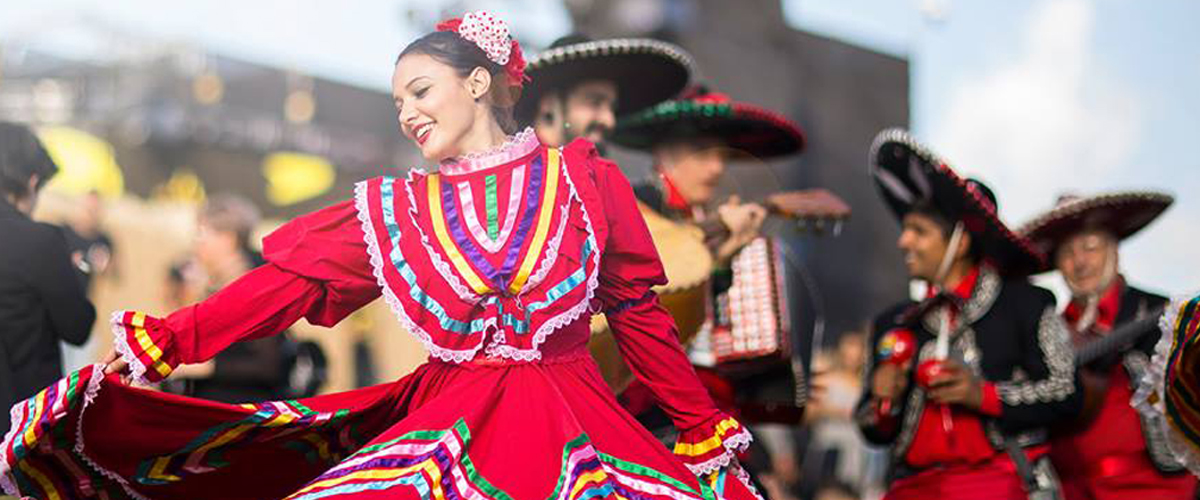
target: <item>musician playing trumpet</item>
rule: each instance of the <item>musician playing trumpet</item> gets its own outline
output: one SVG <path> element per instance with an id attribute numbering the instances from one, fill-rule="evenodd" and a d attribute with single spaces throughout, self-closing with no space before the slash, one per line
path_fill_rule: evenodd
<path id="1" fill-rule="evenodd" d="M 1163 427 L 1154 424 L 1155 415 L 1138 413 L 1129 403 L 1136 383 L 1143 378 L 1161 331 L 1152 327 L 1135 337 L 1091 355 L 1095 360 L 1080 366 L 1086 394 L 1084 420 L 1064 429 L 1052 442 L 1051 457 L 1061 479 L 1066 500 L 1092 500 L 1134 498 L 1141 500 L 1191 498 L 1197 482 L 1169 452 Z M 1061 314 L 1070 327 L 1078 352 L 1103 345 L 1098 343 L 1117 328 L 1141 318 L 1158 315 L 1168 299 L 1130 286 L 1119 271 L 1119 244 L 1155 220 L 1174 201 L 1170 195 L 1153 192 L 1118 192 L 1085 197 L 1061 196 L 1056 206 L 1028 222 L 1020 231 L 1052 259 L 1041 271 L 1058 270 L 1071 294 L 1071 301 Z"/>

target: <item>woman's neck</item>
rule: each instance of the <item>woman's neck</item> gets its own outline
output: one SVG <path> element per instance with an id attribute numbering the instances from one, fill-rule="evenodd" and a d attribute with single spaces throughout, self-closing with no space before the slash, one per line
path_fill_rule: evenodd
<path id="1" fill-rule="evenodd" d="M 488 115 L 475 120 L 475 124 L 463 138 L 460 144 L 458 157 L 473 153 L 485 152 L 500 146 L 507 140 L 508 136 L 501 128 L 497 122 Z"/>

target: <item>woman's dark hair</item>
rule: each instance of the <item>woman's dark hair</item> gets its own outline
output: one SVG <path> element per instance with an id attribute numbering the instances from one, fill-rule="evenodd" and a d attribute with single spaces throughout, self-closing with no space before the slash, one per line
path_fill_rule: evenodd
<path id="1" fill-rule="evenodd" d="M 413 41 L 398 56 L 396 62 L 411 54 L 422 54 L 427 55 L 453 68 L 460 77 L 467 77 L 477 66 L 486 69 L 492 76 L 492 86 L 489 91 L 495 96 L 499 96 L 508 91 L 505 70 L 502 66 L 490 60 L 482 49 L 475 44 L 464 39 L 456 33 L 445 31 L 435 31 Z M 517 130 L 517 124 L 513 117 L 512 101 L 516 99 L 496 99 L 491 107 L 491 113 L 505 134 L 514 134 Z"/>
<path id="2" fill-rule="evenodd" d="M 59 170 L 33 132 L 25 125 L 0 121 L 0 196 L 12 196 L 23 198 L 32 194 L 29 190 L 29 180 L 36 175 L 38 179 L 35 191 L 40 188 Z"/>

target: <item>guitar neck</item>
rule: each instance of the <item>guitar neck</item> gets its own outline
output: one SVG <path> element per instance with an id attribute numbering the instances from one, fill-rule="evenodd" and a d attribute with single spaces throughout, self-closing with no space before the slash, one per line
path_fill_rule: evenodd
<path id="1" fill-rule="evenodd" d="M 1145 335 L 1156 331 L 1161 310 L 1157 310 L 1152 314 L 1146 314 L 1132 321 L 1120 325 L 1103 336 L 1076 348 L 1076 360 L 1077 366 L 1083 366 L 1104 356 L 1117 351 Z"/>

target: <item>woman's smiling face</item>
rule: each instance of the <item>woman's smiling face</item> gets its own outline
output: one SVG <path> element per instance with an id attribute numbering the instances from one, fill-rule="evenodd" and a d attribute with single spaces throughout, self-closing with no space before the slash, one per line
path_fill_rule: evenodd
<path id="1" fill-rule="evenodd" d="M 426 159 L 438 161 L 459 156 L 462 152 L 461 141 L 475 125 L 477 102 L 471 92 L 466 78 L 459 75 L 455 69 L 426 54 L 414 53 L 406 55 L 397 62 L 392 79 L 393 96 L 402 132 L 416 143 Z"/>

